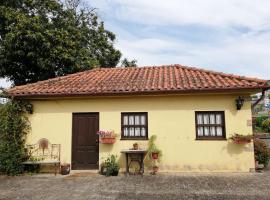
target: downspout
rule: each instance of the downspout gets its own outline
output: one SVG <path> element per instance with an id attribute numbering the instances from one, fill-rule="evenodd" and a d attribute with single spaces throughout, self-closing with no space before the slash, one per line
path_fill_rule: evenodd
<path id="1" fill-rule="evenodd" d="M 261 96 L 257 101 L 252 104 L 252 111 L 256 105 L 262 100 L 265 98 L 265 91 L 269 89 L 263 89 L 262 91 L 262 95 Z"/>
<path id="2" fill-rule="evenodd" d="M 262 94 L 261 96 L 257 101 L 253 103 L 251 107 L 252 109 L 253 110 L 258 103 L 265 98 L 265 91 L 269 89 L 264 89 L 262 90 Z M 253 147 L 254 161 L 255 168 L 254 171 L 255 173 L 257 168 L 258 167 L 257 164 L 255 157 L 255 153 L 254 149 L 256 136 L 255 137 L 254 131 L 253 129 L 252 133 L 253 137 Z M 254 170 L 250 169 L 251 172 L 253 172 L 253 171 Z"/>
<path id="3" fill-rule="evenodd" d="M 262 94 L 260 98 L 255 102 L 251 105 L 252 111 L 258 103 L 265 98 L 265 91 L 266 91 L 270 88 L 265 88 L 263 89 L 262 90 Z M 257 167 L 256 159 L 255 158 L 255 154 L 254 150 L 255 142 L 256 137 L 255 136 L 254 131 L 252 131 L 253 139 L 253 147 L 254 161 L 255 167 L 254 171 L 256 171 Z M 270 81 L 267 81 L 267 85 L 269 86 L 270 85 Z"/>

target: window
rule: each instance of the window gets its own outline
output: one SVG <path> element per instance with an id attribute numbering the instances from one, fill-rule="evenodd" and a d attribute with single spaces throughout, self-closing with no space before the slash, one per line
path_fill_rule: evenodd
<path id="1" fill-rule="evenodd" d="M 138 113 L 121 113 L 121 139 L 148 139 L 148 117 L 146 112 L 140 113 L 142 112 Z"/>
<path id="2" fill-rule="evenodd" d="M 225 128 L 225 122 L 224 111 L 197 111 L 196 113 L 195 111 L 196 123 L 196 139 L 204 139 L 208 140 L 214 139 L 212 140 L 221 139 L 226 139 Z"/>

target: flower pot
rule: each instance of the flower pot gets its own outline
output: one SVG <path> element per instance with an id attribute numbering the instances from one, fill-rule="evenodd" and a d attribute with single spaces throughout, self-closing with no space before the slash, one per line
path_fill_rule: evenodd
<path id="1" fill-rule="evenodd" d="M 134 143 L 133 146 L 133 150 L 138 150 L 138 143 Z"/>
<path id="2" fill-rule="evenodd" d="M 118 176 L 119 171 L 113 171 L 111 175 L 112 176 Z"/>
<path id="3" fill-rule="evenodd" d="M 100 143 L 105 144 L 111 144 L 115 143 L 116 139 L 114 138 L 100 138 Z"/>
<path id="4" fill-rule="evenodd" d="M 61 168 L 60 166 L 61 170 L 60 168 L 61 174 L 62 175 L 66 175 L 70 173 L 70 164 L 61 164 Z"/>
<path id="5" fill-rule="evenodd" d="M 264 169 L 264 165 L 263 164 L 259 164 L 259 161 L 256 161 L 255 164 L 255 169 L 260 172 L 261 171 Z"/>
<path id="6" fill-rule="evenodd" d="M 245 138 L 236 138 L 232 141 L 236 144 L 247 144 L 251 142 L 251 139 Z"/>
<path id="7" fill-rule="evenodd" d="M 157 152 L 153 152 L 152 154 L 152 158 L 155 160 L 159 159 L 158 158 L 158 153 Z"/>

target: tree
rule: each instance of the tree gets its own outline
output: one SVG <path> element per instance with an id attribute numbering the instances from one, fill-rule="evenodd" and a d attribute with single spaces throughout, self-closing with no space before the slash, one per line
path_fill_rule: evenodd
<path id="1" fill-rule="evenodd" d="M 7 103 L 0 108 L 0 139 L 1 137 L 0 144 L 0 172 L 10 175 L 17 175 L 22 173 L 23 167 L 21 163 L 24 161 L 25 157 L 25 150 L 24 152 L 26 135 L 29 133 L 30 127 L 29 122 L 27 118 L 27 115 L 32 107 L 28 102 L 20 101 L 15 101 L 15 100 Z"/>
<path id="2" fill-rule="evenodd" d="M 96 67 L 115 67 L 118 63 L 121 56 L 121 52 L 114 48 L 115 35 L 111 32 L 105 29 L 104 24 L 98 18 L 95 9 L 91 9 L 79 6 L 80 1 L 76 0 L 67 0 L 65 4 L 58 0 L 10 0 L 8 1 L 0 0 L 0 77 L 7 78 L 12 81 L 15 85 L 21 85 L 76 72 L 82 71 Z"/>
<path id="3" fill-rule="evenodd" d="M 126 58 L 124 58 L 121 62 L 121 66 L 124 67 L 137 67 L 137 60 L 134 59 L 130 61 Z"/>

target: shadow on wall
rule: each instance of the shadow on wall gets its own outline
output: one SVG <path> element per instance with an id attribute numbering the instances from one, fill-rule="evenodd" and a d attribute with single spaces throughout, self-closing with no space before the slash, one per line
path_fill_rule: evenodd
<path id="1" fill-rule="evenodd" d="M 231 110 L 230 108 L 229 113 L 230 111 L 231 115 L 236 116 L 239 111 L 235 109 L 236 110 Z"/>
<path id="2" fill-rule="evenodd" d="M 101 157 L 101 162 L 104 161 L 108 156 L 109 158 L 109 154 L 110 156 L 112 151 L 113 153 L 112 149 L 113 151 L 113 145 L 99 144 L 99 154 L 103 155 L 103 157 Z"/>
<path id="3" fill-rule="evenodd" d="M 128 144 L 122 144 L 124 145 L 119 147 L 122 147 L 117 151 L 113 145 L 104 144 L 100 144 L 99 151 L 99 152 L 102 156 L 99 161 L 99 165 L 100 164 L 106 160 L 111 154 L 117 155 L 117 158 L 119 162 L 120 168 L 124 169 L 125 171 L 126 163 L 126 158 L 125 154 L 121 153 L 121 150 L 124 149 L 128 149 L 133 147 Z M 145 169 L 150 169 L 152 166 L 151 160 L 146 157 L 146 154 L 144 160 L 144 165 Z M 135 162 L 132 162 L 130 168 L 131 172 L 133 170 L 138 171 L 139 169 L 139 164 Z M 144 143 L 136 142 L 139 143 L 139 147 L 142 149 L 146 149 L 147 147 L 147 143 Z M 130 163 L 130 159 L 129 157 L 129 161 Z M 113 152 L 115 153 L 110 153 Z M 132 144 L 131 142 L 130 144 Z"/>
<path id="4" fill-rule="evenodd" d="M 119 159 L 119 161 L 120 167 L 124 167 L 125 165 L 125 158 L 124 154 L 120 153 L 120 151 L 119 149 L 119 153 L 115 154 L 116 153 L 112 153 L 110 152 L 114 152 L 113 149 L 114 148 L 113 145 L 104 144 L 100 144 L 99 151 L 99 152 L 102 156 L 99 161 L 99 165 L 100 164 L 106 160 L 109 156 L 113 154 L 116 155 L 117 155 L 117 159 Z"/>
<path id="5" fill-rule="evenodd" d="M 164 111 L 173 110 L 208 110 L 210 104 L 213 109 L 225 110 L 229 110 L 235 107 L 235 100 L 236 96 L 232 95 L 223 95 L 219 96 L 215 95 L 202 95 L 192 96 L 189 95 L 185 96 L 161 96 L 157 97 L 155 96 L 133 97 L 109 97 L 104 99 L 94 98 L 85 99 L 53 100 L 37 100 L 32 103 L 37 103 L 38 107 L 33 113 L 53 113 L 92 112 L 128 110 L 138 110 L 139 107 L 141 111 L 142 110 L 146 110 L 150 111 L 155 110 L 166 110 Z M 228 106 L 228 101 L 230 103 Z"/>
<path id="6" fill-rule="evenodd" d="M 231 141 L 230 140 L 227 144 L 227 146 L 225 147 L 227 150 L 228 154 L 232 156 L 233 155 L 242 154 L 240 153 L 247 152 L 253 152 L 253 149 L 251 145 L 250 144 L 246 145 L 236 144 Z"/>

